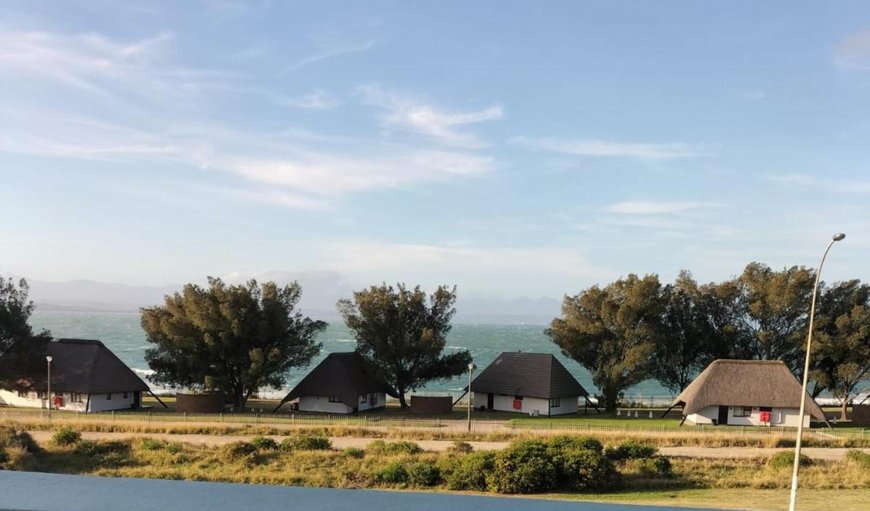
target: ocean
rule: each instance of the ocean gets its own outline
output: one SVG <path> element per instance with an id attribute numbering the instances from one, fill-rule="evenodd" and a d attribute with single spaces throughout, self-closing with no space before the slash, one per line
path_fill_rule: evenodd
<path id="1" fill-rule="evenodd" d="M 111 349 L 118 357 L 141 376 L 146 377 L 150 372 L 144 358 L 145 350 L 150 346 L 140 325 L 139 314 L 134 312 L 36 311 L 30 318 L 35 331 L 49 329 L 54 337 L 98 339 Z M 448 336 L 446 351 L 466 349 L 470 351 L 477 367 L 482 369 L 492 362 L 499 353 L 507 351 L 517 351 L 553 353 L 591 394 L 597 392 L 589 372 L 574 361 L 562 355 L 557 347 L 544 333 L 545 325 L 519 325 L 455 324 Z M 331 352 L 351 351 L 356 347 L 351 332 L 339 321 L 332 321 L 324 332 L 319 333 L 317 340 L 322 343 L 322 351 L 308 368 L 298 368 L 289 373 L 287 386 L 281 391 L 265 392 L 271 397 L 282 396 L 322 359 Z M 673 394 L 651 379 L 628 390 L 627 396 L 642 398 L 669 396 Z M 459 392 L 467 383 L 466 376 L 449 380 L 430 382 L 421 392 Z"/>

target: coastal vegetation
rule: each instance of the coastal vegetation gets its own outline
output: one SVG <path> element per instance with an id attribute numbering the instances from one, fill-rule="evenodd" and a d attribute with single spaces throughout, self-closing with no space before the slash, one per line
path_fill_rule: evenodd
<path id="1" fill-rule="evenodd" d="M 34 309 L 34 304 L 29 298 L 29 286 L 25 278 L 17 281 L 0 275 L 0 388 L 16 381 L 21 374 L 25 374 L 37 367 L 41 367 L 44 362 L 37 349 L 41 345 L 40 340 L 50 337 L 50 332 L 46 330 L 34 334 L 33 328 L 29 323 L 29 319 Z"/>
<path id="2" fill-rule="evenodd" d="M 715 359 L 783 360 L 795 376 L 802 377 L 810 298 L 815 276 L 813 269 L 795 266 L 778 271 L 754 261 L 738 277 L 718 283 L 698 284 L 688 271 L 681 272 L 673 284 L 662 284 L 657 275 L 639 276 L 632 274 L 604 286 L 593 286 L 563 300 L 561 316 L 553 320 L 546 332 L 563 353 L 589 370 L 608 410 L 615 410 L 623 391 L 641 381 L 652 378 L 674 392 L 683 390 L 700 371 Z M 870 286 L 857 280 L 849 280 L 829 286 L 822 284 L 814 332 L 814 344 L 810 377 L 813 382 L 810 392 L 814 397 L 826 390 L 842 402 L 840 419 L 845 421 L 847 407 L 870 374 Z"/>
<path id="3" fill-rule="evenodd" d="M 356 350 L 377 368 L 381 377 L 398 392 L 400 405 L 403 409 L 408 407 L 406 396 L 408 391 L 417 389 L 429 381 L 453 377 L 463 373 L 473 358 L 467 350 L 460 350 L 444 355 L 446 337 L 451 327 L 450 321 L 455 313 L 456 290 L 441 285 L 429 296 L 418 286 L 411 290 L 399 283 L 395 288 L 386 284 L 355 292 L 352 299 L 340 300 L 337 306 L 348 328 L 353 332 L 357 345 Z"/>
<path id="4" fill-rule="evenodd" d="M 244 409 L 247 400 L 262 387 L 282 388 L 290 369 L 307 366 L 320 350 L 320 344 L 315 341 L 316 334 L 326 327 L 326 323 L 302 315 L 297 309 L 302 289 L 295 283 L 280 288 L 273 282 L 258 284 L 254 279 L 242 285 L 228 285 L 216 278 L 209 278 L 207 288 L 188 283 L 181 292 L 166 296 L 164 305 L 141 309 L 141 323 L 149 342 L 156 346 L 147 350 L 145 357 L 154 374 L 150 378 L 154 383 L 220 392 L 238 409 Z"/>

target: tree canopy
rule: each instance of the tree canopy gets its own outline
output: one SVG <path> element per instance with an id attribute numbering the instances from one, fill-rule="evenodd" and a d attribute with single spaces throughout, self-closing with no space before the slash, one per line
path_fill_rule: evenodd
<path id="1" fill-rule="evenodd" d="M 625 389 L 642 381 L 650 376 L 650 357 L 654 353 L 657 339 L 662 335 L 662 315 L 665 303 L 664 290 L 656 275 L 648 275 L 642 278 L 631 274 L 603 288 L 594 286 L 573 297 L 565 297 L 562 307 L 562 316 L 553 320 L 546 333 L 561 349 L 564 354 L 580 363 L 592 374 L 594 384 L 602 391 L 606 410 L 615 410 L 620 396 Z"/>
<path id="2" fill-rule="evenodd" d="M 320 344 L 315 341 L 316 334 L 326 327 L 326 323 L 303 316 L 296 308 L 301 295 L 301 287 L 296 282 L 280 288 L 273 281 L 259 285 L 254 279 L 243 285 L 228 285 L 216 278 L 209 278 L 207 288 L 188 283 L 181 293 L 165 296 L 165 305 L 141 309 L 141 323 L 149 342 L 156 346 L 146 351 L 145 357 L 154 374 L 150 377 L 155 383 L 221 392 L 232 400 L 235 407 L 241 409 L 257 390 L 266 386 L 278 389 L 285 384 L 288 371 L 293 368 L 307 366 L 320 349 Z"/>
<path id="3" fill-rule="evenodd" d="M 29 319 L 34 309 L 33 303 L 29 298 L 29 286 L 24 278 L 17 282 L 0 276 L 0 382 L 7 382 L 29 372 L 29 368 L 42 363 L 41 354 L 35 349 L 43 345 L 38 342 L 34 342 L 34 334 Z M 36 335 L 43 338 L 50 337 L 50 333 L 45 329 Z"/>
<path id="4" fill-rule="evenodd" d="M 440 285 L 430 297 L 418 286 L 408 290 L 403 283 L 394 287 L 384 284 L 353 293 L 353 299 L 341 299 L 336 306 L 357 341 L 357 351 L 377 368 L 382 378 L 397 390 L 402 408 L 407 408 L 406 393 L 419 387 L 428 381 L 450 378 L 463 373 L 471 361 L 471 355 L 467 350 L 457 351 L 444 355 L 447 334 L 451 328 L 450 322 L 455 312 L 456 289 Z"/>

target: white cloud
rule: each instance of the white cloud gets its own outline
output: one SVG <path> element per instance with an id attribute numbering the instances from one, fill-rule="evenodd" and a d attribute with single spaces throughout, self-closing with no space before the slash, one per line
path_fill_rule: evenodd
<path id="1" fill-rule="evenodd" d="M 371 40 L 360 43 L 352 44 L 341 44 L 322 49 L 315 54 L 300 60 L 291 67 L 291 70 L 297 70 L 306 66 L 325 60 L 350 54 L 363 52 L 375 47 L 376 41 Z"/>
<path id="2" fill-rule="evenodd" d="M 338 101 L 336 97 L 322 90 L 317 89 L 305 95 L 297 97 L 280 97 L 276 98 L 277 102 L 287 106 L 305 109 L 320 110 L 333 108 L 338 105 Z"/>
<path id="3" fill-rule="evenodd" d="M 836 193 L 870 193 L 870 180 L 839 179 L 834 177 L 826 179 L 821 179 L 810 175 L 802 174 L 785 174 L 781 175 L 769 175 L 764 178 L 769 181 L 786 185 L 802 187 Z"/>
<path id="4" fill-rule="evenodd" d="M 849 71 L 870 70 L 870 30 L 865 30 L 844 39 L 838 44 L 834 51 L 833 58 L 833 62 L 836 67 L 842 70 Z"/>
<path id="5" fill-rule="evenodd" d="M 605 211 L 612 213 L 635 215 L 646 215 L 669 214 L 679 213 L 703 207 L 704 203 L 692 202 L 671 202 L 649 201 L 625 201 L 612 204 L 606 207 Z"/>
<path id="6" fill-rule="evenodd" d="M 541 138 L 521 137 L 514 137 L 511 142 L 527 148 L 579 156 L 594 157 L 616 157 L 631 158 L 643 160 L 663 160 L 689 158 L 705 156 L 706 152 L 699 146 L 682 143 L 632 143 L 585 139 Z"/>
<path id="7" fill-rule="evenodd" d="M 459 129 L 465 126 L 502 119 L 504 115 L 502 107 L 497 105 L 480 110 L 464 112 L 450 112 L 442 110 L 404 94 L 386 90 L 377 85 L 367 85 L 358 89 L 365 102 L 385 110 L 383 121 L 385 125 L 392 126 L 425 135 L 446 144 L 471 148 L 483 147 L 482 143 L 473 135 L 460 132 Z"/>

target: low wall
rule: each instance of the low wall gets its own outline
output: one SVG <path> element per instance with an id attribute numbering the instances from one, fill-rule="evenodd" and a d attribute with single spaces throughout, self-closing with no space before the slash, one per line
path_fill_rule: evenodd
<path id="1" fill-rule="evenodd" d="M 178 412 L 195 413 L 222 413 L 225 409 L 223 396 L 217 394 L 177 394 L 176 399 L 176 408 Z"/>
<path id="2" fill-rule="evenodd" d="M 452 412 L 453 406 L 453 398 L 450 396 L 421 396 L 411 395 L 410 410 L 412 414 L 423 415 L 448 414 Z"/>
<path id="3" fill-rule="evenodd" d="M 853 405 L 852 414 L 851 420 L 854 425 L 859 425 L 870 426 L 870 405 Z"/>

